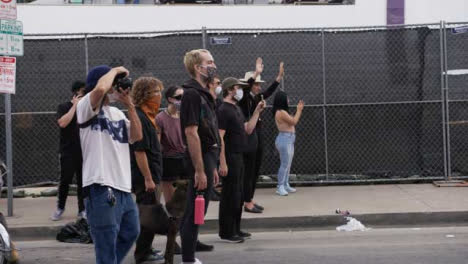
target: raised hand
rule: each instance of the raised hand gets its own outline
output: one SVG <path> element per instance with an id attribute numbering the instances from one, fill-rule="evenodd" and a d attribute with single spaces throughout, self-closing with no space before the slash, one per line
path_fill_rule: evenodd
<path id="1" fill-rule="evenodd" d="M 284 62 L 280 62 L 278 75 L 277 76 L 276 81 L 279 82 L 283 79 L 284 75 Z"/>
<path id="2" fill-rule="evenodd" d="M 302 111 L 304 107 L 304 101 L 302 100 L 300 100 L 297 106 L 297 110 L 300 111 Z"/>
<path id="3" fill-rule="evenodd" d="M 258 75 L 262 73 L 264 69 L 263 61 L 261 57 L 257 58 L 256 63 L 255 73 Z"/>

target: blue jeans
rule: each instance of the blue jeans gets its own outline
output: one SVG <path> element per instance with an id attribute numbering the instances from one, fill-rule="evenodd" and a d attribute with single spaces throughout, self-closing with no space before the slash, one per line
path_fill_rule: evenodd
<path id="1" fill-rule="evenodd" d="M 292 162 L 294 154 L 295 133 L 289 132 L 280 132 L 276 138 L 275 145 L 280 155 L 280 167 L 278 171 L 278 186 L 284 186 L 289 184 L 289 176 Z"/>
<path id="2" fill-rule="evenodd" d="M 131 193 L 124 192 L 111 188 L 113 194 L 115 198 L 115 203 L 113 207 L 109 201 L 109 191 L 107 186 L 103 186 L 94 184 L 89 187 L 89 195 L 85 200 L 86 211 L 92 239 L 95 247 L 96 261 L 97 264 L 117 264 L 121 263 L 137 238 L 140 230 L 138 211 L 132 198 Z"/>

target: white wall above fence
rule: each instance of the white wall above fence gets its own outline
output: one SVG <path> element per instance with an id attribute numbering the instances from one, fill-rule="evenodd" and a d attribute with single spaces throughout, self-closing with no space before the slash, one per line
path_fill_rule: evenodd
<path id="1" fill-rule="evenodd" d="M 63 5 L 59 6 L 41 5 L 18 5 L 18 20 L 23 21 L 25 34 L 66 33 L 91 33 L 156 31 L 198 29 L 204 26 L 208 28 L 281 28 L 338 27 L 384 25 L 386 21 L 386 0 L 356 0 L 356 5 L 312 6 L 257 5 L 239 6 L 154 6 L 150 5 L 90 6 Z M 468 8 L 465 0 L 406 0 L 406 23 L 437 23 L 442 19 L 454 22 L 468 20 Z"/>

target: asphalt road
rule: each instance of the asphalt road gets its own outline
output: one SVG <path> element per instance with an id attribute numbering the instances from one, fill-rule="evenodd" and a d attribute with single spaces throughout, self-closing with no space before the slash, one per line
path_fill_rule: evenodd
<path id="1" fill-rule="evenodd" d="M 398 263 L 419 264 L 468 264 L 468 227 L 432 227 L 430 228 L 406 228 L 376 229 L 354 232 L 318 231 L 270 232 L 254 233 L 253 238 L 241 244 L 229 244 L 221 242 L 216 235 L 201 235 L 201 240 L 215 245 L 215 251 L 196 255 L 203 263 L 242 264 L 252 263 L 337 264 L 394 264 Z M 94 250 L 92 245 L 70 244 L 61 243 L 54 241 L 25 241 L 16 243 L 21 250 L 21 263 L 65 263 L 69 264 L 88 263 L 94 263 Z M 164 238 L 158 238 L 153 245 L 158 248 L 162 248 L 164 244 Z M 134 263 L 132 258 L 133 250 L 124 262 L 125 264 Z M 177 255 L 175 263 L 180 263 L 180 257 Z"/>

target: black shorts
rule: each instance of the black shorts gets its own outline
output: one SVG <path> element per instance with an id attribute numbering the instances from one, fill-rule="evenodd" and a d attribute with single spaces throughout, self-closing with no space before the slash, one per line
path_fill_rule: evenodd
<path id="1" fill-rule="evenodd" d="M 187 174 L 187 159 L 183 157 L 163 157 L 163 168 L 162 181 L 164 182 L 188 179 Z"/>

